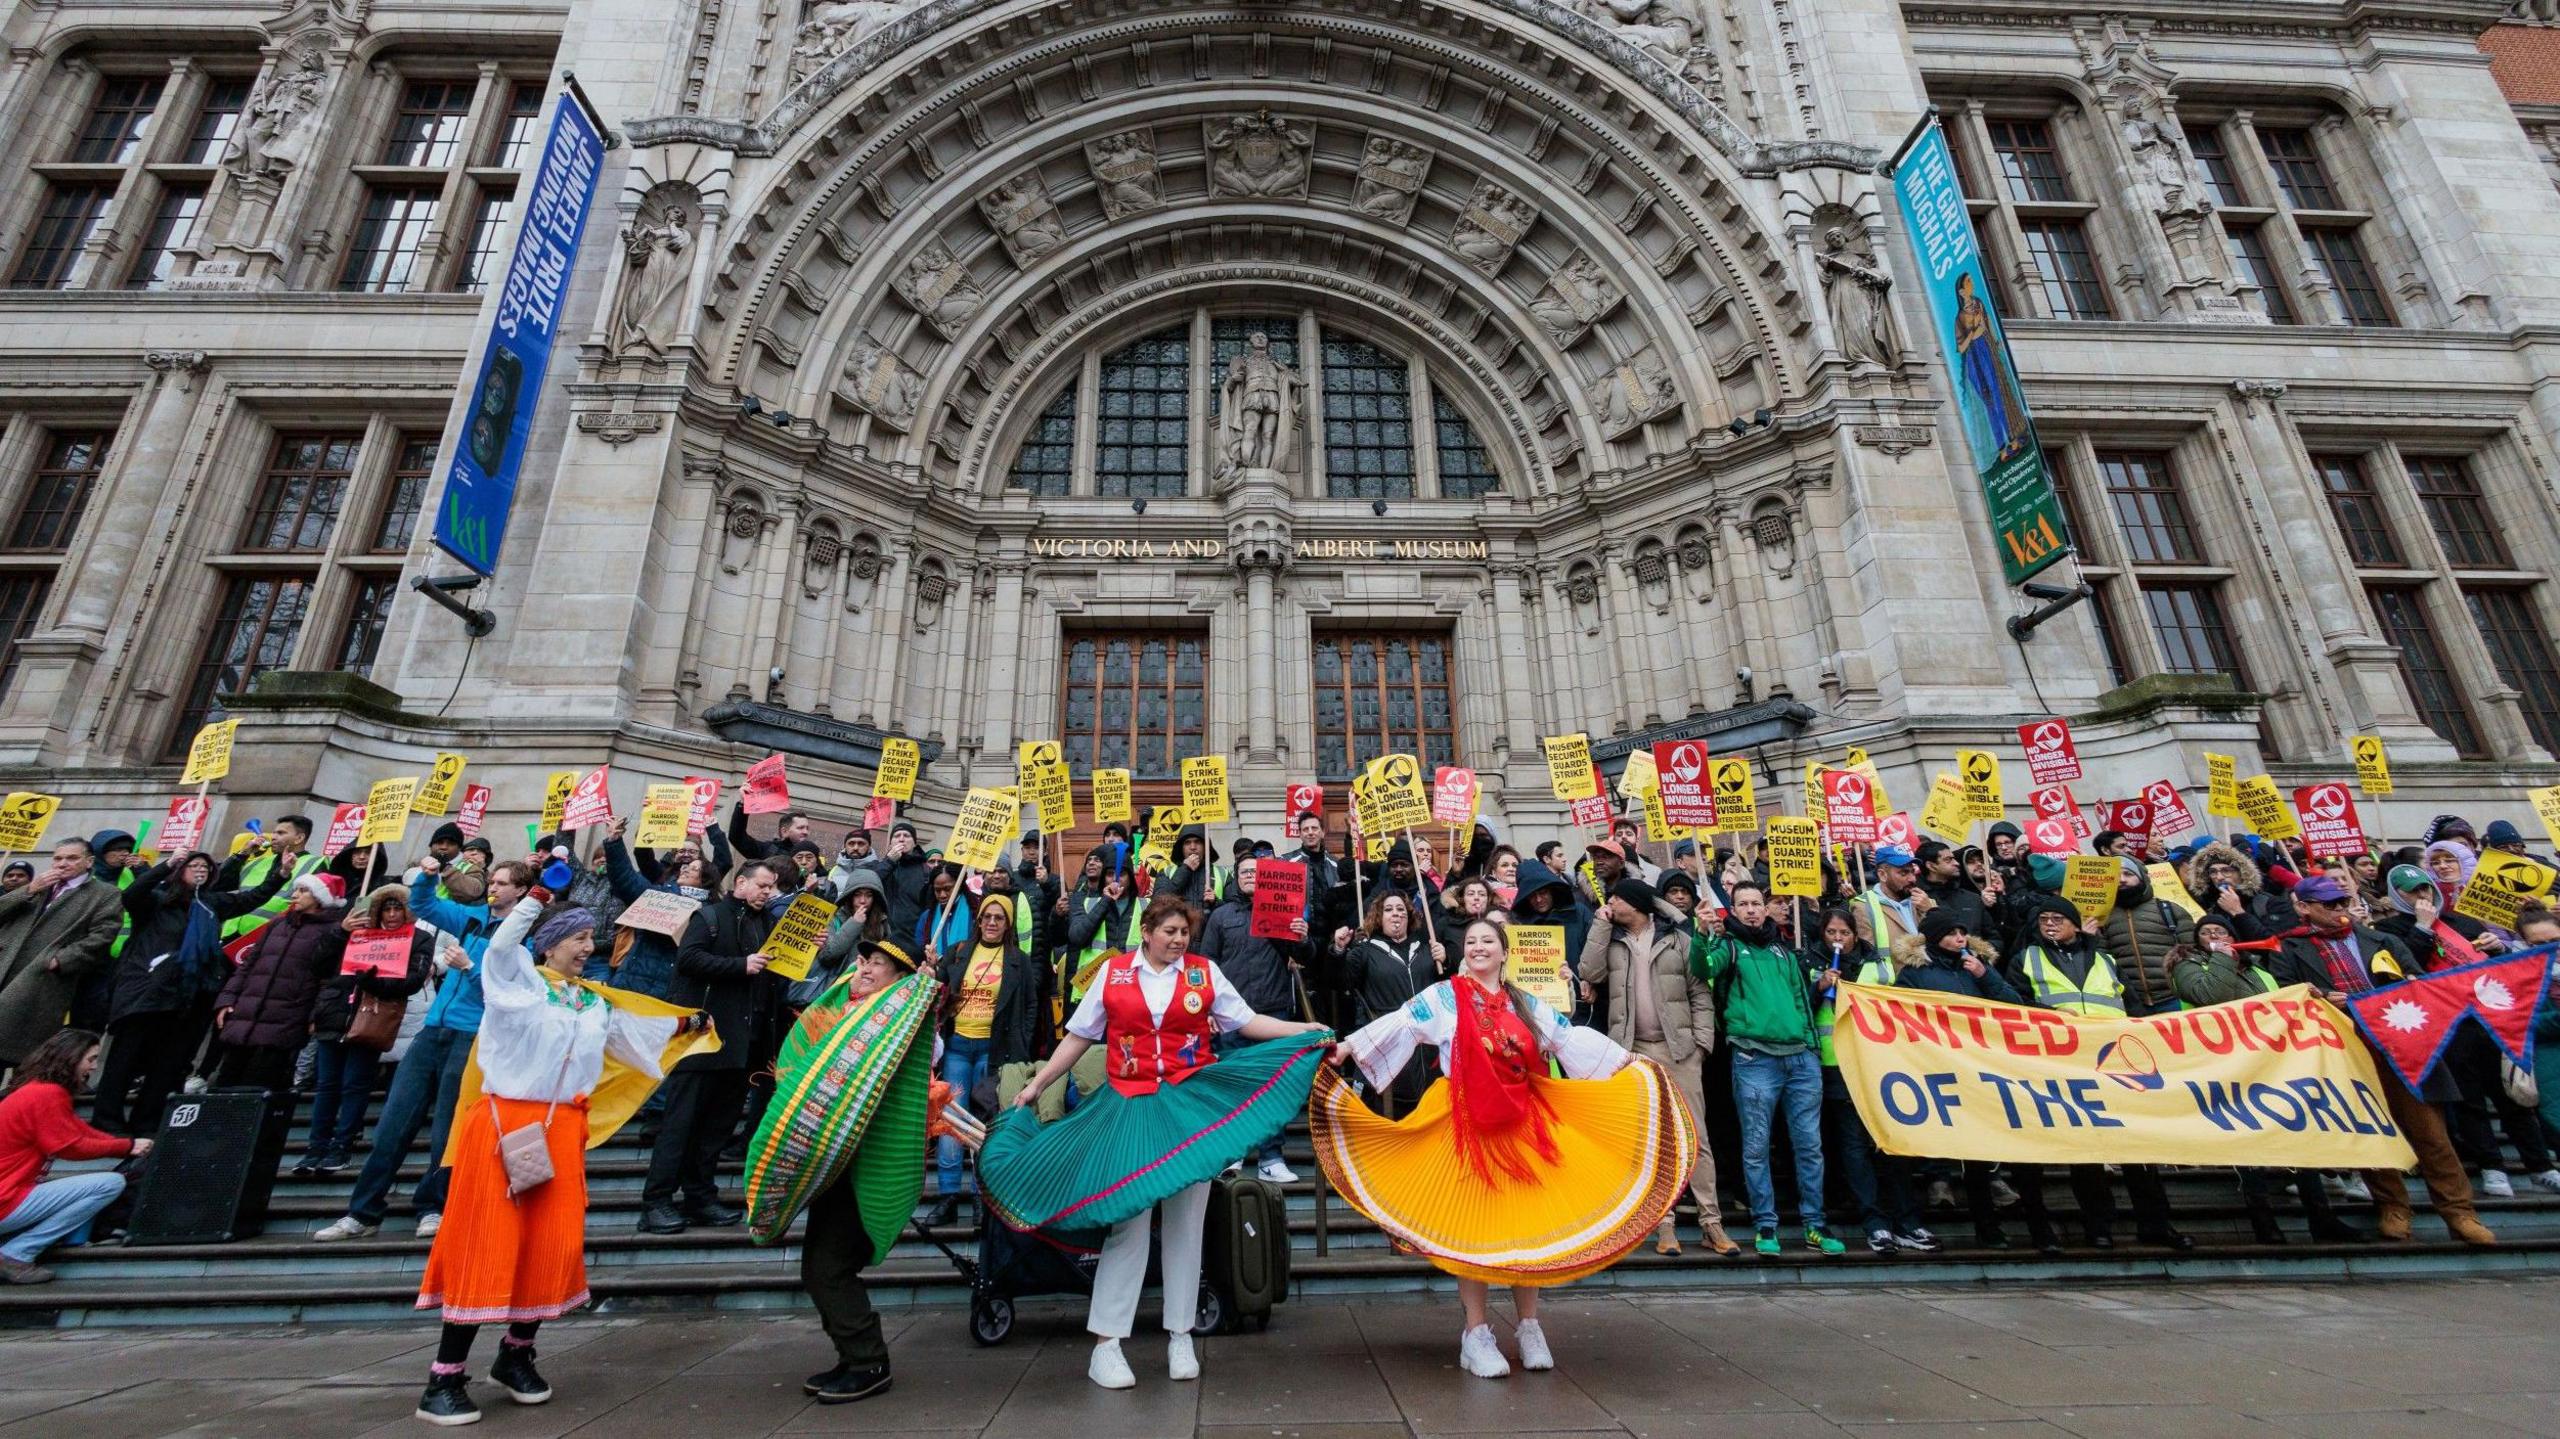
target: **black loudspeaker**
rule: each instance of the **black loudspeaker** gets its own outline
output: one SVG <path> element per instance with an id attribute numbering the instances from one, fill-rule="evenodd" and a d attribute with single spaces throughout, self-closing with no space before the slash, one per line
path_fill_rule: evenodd
<path id="1" fill-rule="evenodd" d="M 261 1234 L 295 1104 L 291 1092 L 273 1095 L 259 1087 L 225 1087 L 169 1100 L 127 1227 L 127 1244 L 221 1243 Z"/>

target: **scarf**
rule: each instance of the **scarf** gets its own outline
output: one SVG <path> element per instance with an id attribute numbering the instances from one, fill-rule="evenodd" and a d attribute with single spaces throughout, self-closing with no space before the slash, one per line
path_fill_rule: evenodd
<path id="1" fill-rule="evenodd" d="M 190 1006 L 217 996 L 228 976 L 228 962 L 222 948 L 221 933 L 222 922 L 197 891 L 190 891 L 188 917 L 176 955 L 185 993 L 185 1002 Z"/>
<path id="2" fill-rule="evenodd" d="M 1483 1183 L 1498 1186 L 1506 1179 L 1526 1183 L 1535 1173 L 1518 1147 L 1524 1142 L 1543 1160 L 1554 1164 L 1560 1156 L 1551 1131 L 1552 1108 L 1533 1082 L 1534 1072 L 1543 1067 L 1538 1044 L 1503 990 L 1489 992 L 1473 980 L 1462 975 L 1450 984 L 1456 1003 L 1456 1033 L 1449 1065 L 1453 1131 L 1461 1163 Z"/>

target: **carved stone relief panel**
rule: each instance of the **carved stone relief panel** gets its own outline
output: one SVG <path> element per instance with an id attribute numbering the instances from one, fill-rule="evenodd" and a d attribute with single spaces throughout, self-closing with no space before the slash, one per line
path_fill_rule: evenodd
<path id="1" fill-rule="evenodd" d="M 1048 195 L 1037 170 L 1022 173 L 1000 183 L 977 201 L 982 215 L 997 234 L 1009 258 L 1019 268 L 1027 269 L 1066 242 L 1066 229 L 1057 208 Z"/>
<path id="2" fill-rule="evenodd" d="M 1460 257 L 1486 276 L 1495 276 L 1505 267 L 1518 244 L 1538 219 L 1538 210 L 1526 200 L 1490 180 L 1481 180 L 1452 228 L 1450 245 Z"/>
<path id="3" fill-rule="evenodd" d="M 1157 209 L 1164 203 L 1152 134 L 1143 128 L 1089 140 L 1084 147 L 1089 167 L 1097 183 L 1100 202 L 1108 218 L 1115 221 Z"/>
<path id="4" fill-rule="evenodd" d="M 1372 219 L 1399 226 L 1407 223 L 1436 154 L 1429 149 L 1374 132 L 1365 141 L 1353 197 L 1353 208 Z"/>

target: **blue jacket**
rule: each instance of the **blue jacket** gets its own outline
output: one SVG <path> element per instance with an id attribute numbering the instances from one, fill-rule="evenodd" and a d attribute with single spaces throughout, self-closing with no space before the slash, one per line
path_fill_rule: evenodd
<path id="1" fill-rule="evenodd" d="M 475 1035 L 480 1025 L 483 1007 L 481 962 L 493 927 L 486 903 L 465 905 L 440 895 L 438 876 L 421 872 L 411 882 L 411 908 L 413 917 L 458 940 L 473 966 L 468 972 L 447 974 L 438 985 L 436 994 L 423 1024 Z"/>
<path id="2" fill-rule="evenodd" d="M 1565 953 L 1568 965 L 1577 968 L 1594 910 L 1569 881 L 1535 858 L 1522 858 L 1518 869 L 1515 902 L 1510 911 L 1513 924 L 1561 924 L 1565 930 Z M 1558 904 L 1547 915 L 1534 914 L 1527 905 L 1532 894 L 1549 889 L 1557 891 Z"/>
<path id="3" fill-rule="evenodd" d="M 674 982 L 677 945 L 674 938 L 648 930 L 630 929 L 598 933 L 597 945 L 586 966 L 584 978 L 656 998 L 666 998 Z M 622 839 L 610 838 L 605 843 L 606 875 L 616 898 L 625 907 L 653 889 L 690 897 L 708 903 L 713 897 L 708 890 L 669 883 L 651 884 L 633 861 Z M 612 953 L 624 933 L 631 937 L 618 969 L 613 962 Z"/>

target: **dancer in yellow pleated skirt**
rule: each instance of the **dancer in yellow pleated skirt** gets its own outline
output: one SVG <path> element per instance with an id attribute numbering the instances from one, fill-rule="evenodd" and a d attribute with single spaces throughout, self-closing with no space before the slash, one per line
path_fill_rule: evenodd
<path id="1" fill-rule="evenodd" d="M 1695 1124 L 1668 1074 L 1504 981 L 1509 932 L 1500 920 L 1474 920 L 1464 932 L 1459 973 L 1343 1040 L 1341 1050 L 1375 1086 L 1390 1082 L 1421 1043 L 1438 1046 L 1444 1075 L 1405 1118 L 1391 1121 L 1374 1114 L 1331 1067 L 1318 1075 L 1309 1116 L 1317 1154 L 1334 1189 L 1398 1244 L 1458 1278 L 1463 1310 L 1461 1366 L 1482 1378 L 1510 1372 L 1485 1314 L 1490 1283 L 1513 1285 L 1523 1368 L 1552 1369 L 1554 1360 L 1537 1316 L 1537 1289 L 1601 1271 L 1643 1242 L 1686 1189 L 1697 1144 Z M 1548 1077 L 1550 1057 L 1567 1077 Z"/>

